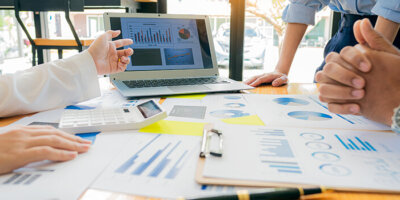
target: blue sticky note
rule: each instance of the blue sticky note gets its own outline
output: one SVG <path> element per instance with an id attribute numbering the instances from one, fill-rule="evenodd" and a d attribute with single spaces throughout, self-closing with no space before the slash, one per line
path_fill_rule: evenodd
<path id="1" fill-rule="evenodd" d="M 75 135 L 78 136 L 82 138 L 83 139 L 88 140 L 92 142 L 93 145 L 95 141 L 97 135 L 101 133 L 102 132 L 92 132 L 90 133 L 80 133 Z"/>
<path id="2" fill-rule="evenodd" d="M 91 106 L 77 105 L 68 105 L 70 106 L 66 106 L 65 109 L 76 110 L 89 110 L 94 109 L 96 108 Z"/>

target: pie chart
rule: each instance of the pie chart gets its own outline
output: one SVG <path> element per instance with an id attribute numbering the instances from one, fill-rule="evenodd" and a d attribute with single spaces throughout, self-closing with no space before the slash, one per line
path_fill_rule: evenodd
<path id="1" fill-rule="evenodd" d="M 247 113 L 246 113 L 240 110 L 218 110 L 216 111 L 210 112 L 211 115 L 218 118 L 224 118 L 222 119 L 230 118 L 234 118 L 248 116 L 251 114 Z"/>
<path id="2" fill-rule="evenodd" d="M 330 115 L 318 112 L 306 111 L 292 111 L 294 112 L 289 112 L 288 115 L 289 116 L 293 118 L 301 120 L 314 121 L 323 121 L 332 119 L 332 115 L 331 117 Z"/>
<path id="3" fill-rule="evenodd" d="M 242 98 L 239 96 L 226 96 L 223 98 L 231 100 L 237 100 Z"/>
<path id="4" fill-rule="evenodd" d="M 231 108 L 236 108 L 245 107 L 245 104 L 239 103 L 228 103 L 224 105 Z"/>
<path id="5" fill-rule="evenodd" d="M 181 39 L 185 39 L 185 40 L 190 38 L 190 31 L 184 28 L 183 28 L 179 30 L 179 36 Z"/>
<path id="6" fill-rule="evenodd" d="M 276 103 L 281 104 L 279 105 L 292 106 L 302 106 L 310 104 L 308 103 L 310 102 L 301 99 L 293 98 L 277 98 L 273 100 Z"/>

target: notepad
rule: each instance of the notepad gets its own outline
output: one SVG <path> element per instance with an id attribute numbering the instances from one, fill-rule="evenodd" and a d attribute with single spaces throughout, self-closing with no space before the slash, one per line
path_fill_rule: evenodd
<path id="1" fill-rule="evenodd" d="M 138 132 L 153 133 L 165 134 L 180 135 L 201 136 L 203 135 L 203 130 L 205 123 L 192 122 L 172 121 L 166 120 L 162 120 L 143 128 Z"/>
<path id="2" fill-rule="evenodd" d="M 251 115 L 249 116 L 248 116 L 233 118 L 224 119 L 220 120 L 228 124 L 246 125 L 252 125 L 261 126 L 265 126 L 264 122 L 256 115 Z"/>

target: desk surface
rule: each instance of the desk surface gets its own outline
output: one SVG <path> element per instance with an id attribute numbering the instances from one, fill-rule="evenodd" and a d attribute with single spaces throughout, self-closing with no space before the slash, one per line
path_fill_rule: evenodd
<path id="1" fill-rule="evenodd" d="M 301 198 L 307 200 L 317 200 L 321 199 L 338 200 L 346 199 L 347 200 L 391 200 L 400 199 L 400 195 L 382 194 L 377 194 L 342 192 L 336 192 L 332 193 L 322 194 L 313 195 Z M 292 83 L 282 87 L 261 86 L 251 91 L 255 93 L 266 94 L 317 94 L 317 84 L 304 84 Z M 110 200 L 124 199 L 129 200 L 139 200 L 150 199 L 148 198 L 140 197 L 118 193 L 89 189 L 82 195 L 81 200 L 101 200 L 105 199 Z M 0 126 L 4 126 L 9 124 L 21 118 L 23 116 L 11 117 L 13 118 L 0 119 Z"/>

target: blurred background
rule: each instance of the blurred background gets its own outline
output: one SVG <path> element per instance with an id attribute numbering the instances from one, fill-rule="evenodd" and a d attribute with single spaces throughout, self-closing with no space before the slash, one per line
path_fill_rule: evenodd
<path id="1" fill-rule="evenodd" d="M 279 57 L 279 48 L 283 38 L 285 26 L 281 18 L 282 13 L 288 2 L 287 0 L 246 0 L 245 38 L 243 80 L 261 73 L 273 71 Z M 230 7 L 229 0 L 167 0 L 167 14 L 198 14 L 210 16 L 215 48 L 220 71 L 223 76 L 228 77 L 230 29 Z M 332 16 L 330 9 L 324 9 L 316 16 L 316 25 L 308 28 L 306 35 L 301 43 L 294 61 L 289 78 L 291 82 L 308 83 L 313 82 L 314 71 L 323 62 L 323 48 L 329 39 Z M 31 67 L 32 54 L 29 41 L 19 26 L 14 16 L 14 10 L 0 10 L 0 70 L 4 73 L 11 73 Z M 122 9 L 109 9 L 105 10 L 97 9 L 90 9 L 83 12 L 71 12 L 71 19 L 80 38 L 93 38 L 104 32 L 103 12 L 126 12 Z M 46 12 L 43 18 L 44 24 L 43 30 L 49 38 L 73 38 L 72 34 L 65 20 L 62 12 Z M 32 12 L 21 12 L 21 18 L 33 37 L 35 33 Z M 46 54 L 46 61 L 57 59 L 57 51 L 50 50 Z M 73 50 L 64 51 L 64 57 L 78 53 Z"/>

